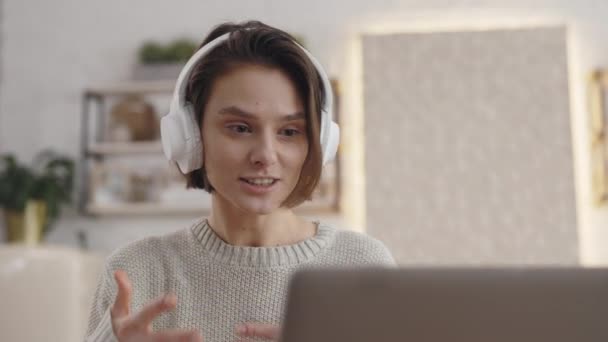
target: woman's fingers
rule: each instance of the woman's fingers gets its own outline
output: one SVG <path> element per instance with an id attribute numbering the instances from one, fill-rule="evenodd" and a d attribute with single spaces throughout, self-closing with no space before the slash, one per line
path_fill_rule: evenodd
<path id="1" fill-rule="evenodd" d="M 171 294 L 167 294 L 158 298 L 150 303 L 146 304 L 141 311 L 134 315 L 130 321 L 130 324 L 133 324 L 143 328 L 147 328 L 157 316 L 166 311 L 169 311 L 175 308 L 177 299 L 175 295 Z"/>
<path id="2" fill-rule="evenodd" d="M 155 333 L 148 339 L 145 341 L 160 342 L 203 342 L 201 335 L 196 331 L 180 331 L 176 330 L 174 331 L 166 331 Z"/>
<path id="3" fill-rule="evenodd" d="M 280 335 L 280 327 L 275 325 L 258 323 L 247 323 L 237 326 L 237 334 L 242 337 L 258 337 L 267 339 L 272 340 L 278 340 Z"/>
<path id="4" fill-rule="evenodd" d="M 118 289 L 115 301 L 111 308 L 112 326 L 115 335 L 121 341 L 139 341 L 143 338 L 145 341 L 166 342 L 175 342 L 180 341 L 189 342 L 193 341 L 202 342 L 200 334 L 196 331 L 165 331 L 153 334 L 151 325 L 152 321 L 160 314 L 166 311 L 172 310 L 176 305 L 177 299 L 175 295 L 169 294 L 163 296 L 146 305 L 136 314 L 130 315 L 130 304 L 132 293 L 132 285 L 125 270 L 118 270 L 114 272 L 114 276 Z"/>
<path id="5" fill-rule="evenodd" d="M 111 310 L 112 318 L 115 319 L 123 318 L 128 316 L 130 311 L 130 304 L 132 287 L 129 279 L 126 272 L 122 270 L 118 270 L 114 272 L 114 277 L 117 284 L 118 289 L 116 298 Z"/>

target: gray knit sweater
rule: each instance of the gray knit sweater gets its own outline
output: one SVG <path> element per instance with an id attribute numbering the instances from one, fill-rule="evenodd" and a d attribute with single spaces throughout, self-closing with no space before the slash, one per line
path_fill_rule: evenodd
<path id="1" fill-rule="evenodd" d="M 163 314 L 154 320 L 152 328 L 156 331 L 167 329 L 198 329 L 206 342 L 232 342 L 236 340 L 234 330 L 237 323 L 254 322 L 281 324 L 287 297 L 288 280 L 296 270 L 307 267 L 345 267 L 394 265 L 394 261 L 390 253 L 382 243 L 365 235 L 349 231 L 337 230 L 326 224 L 318 223 L 316 236 L 292 245 L 273 247 L 246 247 L 229 245 L 216 235 L 204 219 L 200 219 L 192 227 L 162 236 L 145 238 L 117 250 L 109 256 L 97 286 L 90 314 L 86 341 L 115 341 L 111 325 L 109 310 L 114 301 L 117 289 L 113 276 L 114 269 L 125 269 L 132 283 L 131 312 L 138 312 L 147 303 L 161 295 L 170 292 L 177 295 L 177 305 L 175 310 Z"/>

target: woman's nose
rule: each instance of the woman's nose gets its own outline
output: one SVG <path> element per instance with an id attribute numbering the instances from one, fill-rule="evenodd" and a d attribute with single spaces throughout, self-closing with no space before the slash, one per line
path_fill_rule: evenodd
<path id="1" fill-rule="evenodd" d="M 277 143 L 276 138 L 274 134 L 269 132 L 265 132 L 259 135 L 259 138 L 255 141 L 251 151 L 250 157 L 251 163 L 257 166 L 266 167 L 275 164 L 277 161 Z"/>

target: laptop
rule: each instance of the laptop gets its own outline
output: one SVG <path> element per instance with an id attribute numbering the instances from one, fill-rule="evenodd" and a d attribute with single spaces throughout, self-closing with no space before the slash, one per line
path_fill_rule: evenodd
<path id="1" fill-rule="evenodd" d="M 291 280 L 281 342 L 403 342 L 608 342 L 608 269 L 556 268 L 472 268 L 356 269 L 339 270 L 329 269 L 299 271 Z"/>

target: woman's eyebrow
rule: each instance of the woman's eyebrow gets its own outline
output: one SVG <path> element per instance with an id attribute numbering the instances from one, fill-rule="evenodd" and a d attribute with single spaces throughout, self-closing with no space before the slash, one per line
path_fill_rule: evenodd
<path id="1" fill-rule="evenodd" d="M 246 118 L 253 119 L 257 119 L 257 116 L 242 109 L 235 106 L 231 106 L 223 108 L 219 111 L 219 114 L 224 115 L 234 115 Z M 281 117 L 280 121 L 292 121 L 296 120 L 305 119 L 305 114 L 301 112 L 297 112 L 297 113 L 285 115 Z"/>

